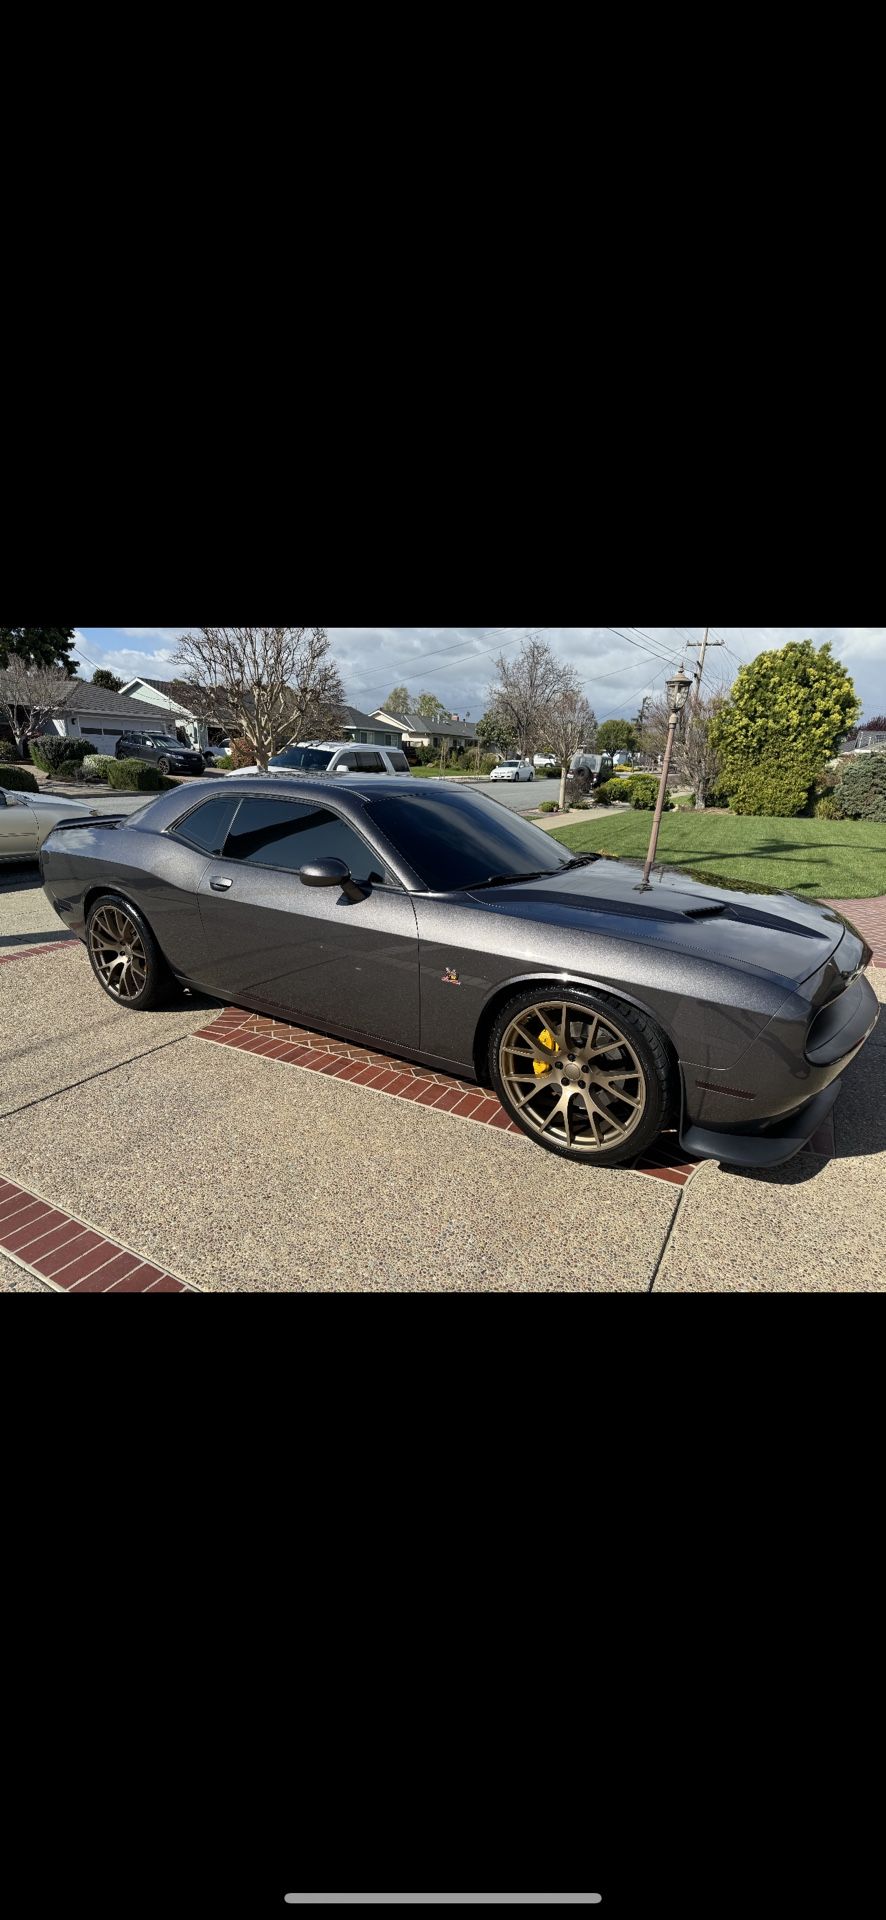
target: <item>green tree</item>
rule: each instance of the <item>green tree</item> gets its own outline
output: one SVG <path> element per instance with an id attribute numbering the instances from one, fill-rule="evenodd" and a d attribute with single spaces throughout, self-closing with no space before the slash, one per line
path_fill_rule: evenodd
<path id="1" fill-rule="evenodd" d="M 111 692 L 118 692 L 122 689 L 124 682 L 107 669 L 97 669 L 92 675 L 92 685 Z"/>
<path id="2" fill-rule="evenodd" d="M 491 708 L 476 724 L 476 735 L 479 746 L 487 753 L 494 753 L 500 751 L 507 756 L 516 751 L 516 735 L 508 721 Z"/>
<path id="3" fill-rule="evenodd" d="M 401 685 L 394 688 L 383 705 L 381 710 L 402 718 L 412 711 L 411 697 L 406 686 Z"/>
<path id="4" fill-rule="evenodd" d="M 435 694 L 429 692 L 424 692 L 419 697 L 414 711 L 427 720 L 448 719 L 449 711 Z"/>
<path id="5" fill-rule="evenodd" d="M 712 738 L 722 762 L 722 783 L 735 809 L 744 813 L 793 815 L 802 811 L 814 782 L 861 710 L 851 677 L 826 642 L 817 650 L 809 639 L 761 654 L 739 670 L 729 701 L 712 726 Z"/>
<path id="6" fill-rule="evenodd" d="M 618 751 L 636 752 L 638 744 L 636 729 L 629 721 L 618 719 L 608 719 L 597 727 L 596 750 L 601 753 L 613 754 Z"/>
<path id="7" fill-rule="evenodd" d="M 8 666 L 9 655 L 13 653 L 28 666 L 50 669 L 60 666 L 71 678 L 77 671 L 80 662 L 72 658 L 74 643 L 74 629 L 8 629 L 0 627 L 0 670 Z"/>

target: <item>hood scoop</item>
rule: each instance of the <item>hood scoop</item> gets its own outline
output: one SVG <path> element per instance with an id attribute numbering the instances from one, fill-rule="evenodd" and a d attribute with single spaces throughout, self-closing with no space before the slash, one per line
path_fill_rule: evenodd
<path id="1" fill-rule="evenodd" d="M 728 911 L 724 903 L 713 903 L 695 907 L 684 909 L 685 917 L 693 919 L 705 919 L 720 915 Z"/>

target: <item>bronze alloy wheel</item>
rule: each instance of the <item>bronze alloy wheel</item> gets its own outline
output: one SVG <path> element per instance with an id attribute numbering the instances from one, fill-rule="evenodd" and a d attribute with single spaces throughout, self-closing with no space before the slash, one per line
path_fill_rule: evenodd
<path id="1" fill-rule="evenodd" d="M 506 1008 L 496 1052 L 497 1080 L 507 1107 L 527 1133 L 544 1145 L 576 1159 L 613 1161 L 630 1158 L 650 1136 L 649 1121 L 656 1132 L 660 1123 L 662 1094 L 654 1058 L 644 1064 L 644 1034 L 631 1011 L 595 1007 L 592 1000 L 524 996 L 523 1006 Z"/>
<path id="2" fill-rule="evenodd" d="M 90 955 L 97 975 L 108 993 L 122 1002 L 134 1002 L 143 995 L 148 981 L 148 954 L 138 925 L 123 906 L 104 901 L 90 920 L 88 935 Z"/>

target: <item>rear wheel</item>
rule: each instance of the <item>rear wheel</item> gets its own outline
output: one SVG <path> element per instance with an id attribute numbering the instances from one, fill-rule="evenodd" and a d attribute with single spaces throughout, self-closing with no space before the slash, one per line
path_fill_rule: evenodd
<path id="1" fill-rule="evenodd" d="M 171 976 L 149 927 L 137 909 L 119 896 L 103 895 L 94 902 L 87 917 L 86 944 L 93 970 L 105 992 L 116 1002 L 133 1010 L 144 1010 L 155 1006 L 170 989 Z"/>
<path id="2" fill-rule="evenodd" d="M 170 770 L 170 763 L 167 757 L 161 757 L 156 763 L 158 771 L 164 776 L 168 775 Z"/>
<path id="3" fill-rule="evenodd" d="M 489 1042 L 493 1082 L 506 1111 L 533 1141 L 564 1157 L 599 1165 L 616 1165 L 634 1159 L 660 1133 L 668 1106 L 670 1063 L 663 1039 L 651 1021 L 632 1007 L 586 989 L 570 988 L 567 993 L 543 989 L 518 993 L 499 1013 Z"/>

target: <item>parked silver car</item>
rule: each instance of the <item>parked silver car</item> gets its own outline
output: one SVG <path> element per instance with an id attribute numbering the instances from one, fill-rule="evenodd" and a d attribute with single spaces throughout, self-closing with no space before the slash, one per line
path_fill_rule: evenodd
<path id="1" fill-rule="evenodd" d="M 46 796 L 4 789 L 0 784 L 0 863 L 11 861 L 37 859 L 43 842 L 60 820 L 81 817 L 85 819 L 96 816 L 99 810 L 81 801 L 67 800 L 60 796 Z"/>
<path id="2" fill-rule="evenodd" d="M 406 755 L 399 749 L 339 742 L 318 742 L 310 741 L 287 749 L 272 757 L 269 763 L 269 771 L 292 773 L 352 774 L 409 775 L 411 771 Z M 241 770 L 247 774 L 257 774 L 262 770 L 256 765 Z"/>

